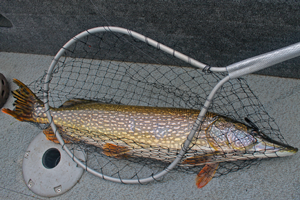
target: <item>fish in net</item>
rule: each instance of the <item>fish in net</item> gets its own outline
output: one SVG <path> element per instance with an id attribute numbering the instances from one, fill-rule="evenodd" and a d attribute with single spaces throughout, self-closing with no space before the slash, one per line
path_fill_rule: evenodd
<path id="1" fill-rule="evenodd" d="M 153 44 L 148 38 L 140 39 L 127 30 L 128 34 L 113 31 L 107 27 L 100 32 L 96 31 L 87 31 L 79 37 L 74 37 L 71 43 L 67 43 L 54 59 L 53 69 L 44 74 L 41 78 L 30 84 L 31 91 L 21 81 L 15 80 L 21 89 L 14 91 L 14 95 L 17 99 L 15 103 L 15 110 L 3 109 L 4 112 L 13 116 L 19 120 L 32 122 L 42 129 L 49 140 L 59 143 L 47 117 L 46 111 L 49 112 L 56 127 L 64 142 L 63 146 L 73 151 L 82 150 L 87 157 L 85 167 L 99 173 L 102 178 L 110 177 L 125 183 L 131 180 L 143 183 L 143 179 L 149 177 L 156 181 L 155 175 L 165 170 L 180 156 L 180 160 L 173 170 L 190 173 L 198 173 L 196 183 L 199 188 L 204 186 L 214 177 L 218 177 L 257 164 L 260 158 L 288 156 L 296 153 L 297 149 L 289 146 L 282 136 L 274 119 L 270 117 L 257 97 L 243 78 L 232 79 L 224 83 L 211 100 L 203 119 L 198 124 L 197 119 L 209 95 L 216 85 L 227 76 L 227 72 L 213 72 L 208 66 L 203 69 L 195 67 L 191 58 L 186 60 L 178 59 L 178 53 L 162 51 L 163 45 L 157 43 Z M 187 137 L 193 130 L 195 134 L 190 141 Z M 45 102 L 50 106 L 45 111 Z M 183 145 L 188 141 L 188 146 Z"/>

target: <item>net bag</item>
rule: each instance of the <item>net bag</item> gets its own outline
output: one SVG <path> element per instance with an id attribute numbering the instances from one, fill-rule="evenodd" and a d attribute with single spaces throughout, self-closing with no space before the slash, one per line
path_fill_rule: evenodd
<path id="1" fill-rule="evenodd" d="M 183 172 L 192 173 L 199 173 L 209 160 L 201 161 L 196 159 L 200 164 L 196 165 L 191 162 L 182 162 L 188 158 L 204 155 L 212 157 L 211 163 L 217 161 L 219 165 L 214 176 L 218 177 L 258 163 L 259 157 L 246 155 L 243 159 L 238 159 L 237 151 L 229 152 L 219 151 L 213 155 L 200 149 L 203 138 L 200 133 L 206 130 L 201 130 L 206 112 L 215 113 L 219 116 L 225 116 L 239 123 L 247 124 L 254 129 L 264 133 L 266 137 L 270 138 L 288 146 L 274 120 L 268 114 L 245 80 L 239 76 L 250 73 L 256 70 L 275 64 L 274 62 L 259 62 L 253 69 L 245 68 L 246 64 L 242 63 L 225 68 L 210 67 L 157 42 L 130 30 L 116 27 L 99 27 L 82 32 L 73 38 L 61 48 L 55 57 L 48 71 L 44 76 L 29 85 L 39 98 L 44 100 L 45 110 L 51 126 L 63 148 L 80 166 L 95 175 L 108 180 L 125 183 L 144 183 L 154 180 L 159 180 L 172 169 Z M 86 137 L 66 143 L 63 142 L 61 129 L 54 124 L 51 108 L 61 108 L 64 103 L 75 99 L 98 102 L 105 104 L 186 109 L 198 110 L 196 121 L 188 125 L 190 132 L 185 138 L 180 147 L 175 149 L 152 145 L 146 151 L 142 151 L 145 146 L 142 142 L 133 144 L 139 147 L 139 153 L 125 156 L 114 156 L 113 152 L 109 154 L 103 152 L 101 139 L 93 139 L 93 134 L 88 132 Z M 158 141 L 169 133 L 165 120 L 161 119 L 151 133 Z M 84 152 L 87 158 L 85 163 L 73 155 L 73 150 L 80 150 Z M 128 139 L 120 137 L 107 137 L 112 144 L 119 144 L 115 140 L 128 144 Z M 128 122 L 131 129 L 137 128 L 134 119 Z M 209 136 L 214 140 L 221 139 L 221 135 Z M 38 125 L 43 129 L 49 128 L 49 124 Z M 285 59 L 277 57 L 277 63 Z"/>

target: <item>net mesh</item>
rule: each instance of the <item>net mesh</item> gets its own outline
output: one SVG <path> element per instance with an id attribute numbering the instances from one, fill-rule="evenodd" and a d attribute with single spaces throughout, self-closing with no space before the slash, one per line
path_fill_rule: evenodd
<path id="1" fill-rule="evenodd" d="M 124 105 L 180 108 L 195 109 L 200 111 L 207 97 L 215 85 L 228 74 L 210 72 L 209 67 L 204 70 L 198 69 L 158 49 L 127 35 L 108 31 L 99 33 L 90 33 L 86 37 L 79 39 L 65 50 L 64 54 L 60 57 L 53 71 L 49 85 L 49 103 L 51 107 L 57 108 L 70 99 L 81 99 L 97 101 L 102 103 Z M 138 179 L 151 176 L 165 169 L 176 157 L 180 149 L 175 151 L 163 148 L 155 148 L 143 157 L 129 157 L 125 159 L 104 155 L 102 149 L 88 143 L 84 139 L 68 145 L 69 149 L 84 151 L 87 156 L 86 165 L 102 174 L 121 179 Z M 238 78 L 225 83 L 217 92 L 208 110 L 246 124 L 245 118 L 247 118 L 267 135 L 286 144 L 273 118 L 271 118 L 244 79 Z M 258 159 L 247 159 L 231 162 L 221 162 L 214 177 L 218 177 L 245 168 L 258 163 Z M 43 100 L 43 90 L 46 74 L 29 86 Z M 197 166 L 180 164 L 175 167 L 175 170 L 188 173 L 198 173 L 204 165 Z M 199 139 L 196 135 L 190 146 L 199 145 L 195 142 Z M 150 154 L 156 154 L 163 159 L 153 159 Z M 193 150 L 189 149 L 186 155 L 193 155 Z M 44 129 L 48 127 L 40 124 L 40 128 Z"/>

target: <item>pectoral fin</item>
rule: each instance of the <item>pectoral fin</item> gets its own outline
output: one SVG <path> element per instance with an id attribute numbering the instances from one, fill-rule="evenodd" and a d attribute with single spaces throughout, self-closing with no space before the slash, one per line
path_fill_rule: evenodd
<path id="1" fill-rule="evenodd" d="M 225 154 L 222 152 L 216 151 L 213 153 L 209 153 L 204 155 L 200 155 L 192 157 L 189 157 L 185 159 L 182 163 L 183 164 L 198 165 L 202 165 L 208 162 L 211 162 L 216 161 L 218 156 L 221 156 Z"/>
<path id="2" fill-rule="evenodd" d="M 219 163 L 214 163 L 210 164 L 206 164 L 198 174 L 195 180 L 197 188 L 201 188 L 208 184 L 211 180 L 216 172 L 217 169 L 219 165 Z"/>
<path id="3" fill-rule="evenodd" d="M 103 147 L 103 153 L 107 156 L 119 158 L 129 157 L 128 156 L 126 153 L 129 151 L 128 147 L 120 146 L 114 144 L 108 143 L 106 143 Z"/>
<path id="4" fill-rule="evenodd" d="M 215 154 L 208 154 L 204 156 L 198 156 L 190 157 L 183 161 L 182 164 L 198 165 L 202 165 L 206 163 L 207 162 L 208 162 L 212 161 L 214 157 L 212 156 Z"/>

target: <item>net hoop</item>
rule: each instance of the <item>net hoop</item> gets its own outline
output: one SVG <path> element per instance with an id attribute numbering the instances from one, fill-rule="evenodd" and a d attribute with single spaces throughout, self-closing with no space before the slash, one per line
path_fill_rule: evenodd
<path id="1" fill-rule="evenodd" d="M 155 41 L 140 34 L 130 30 L 118 27 L 104 26 L 106 27 L 98 27 L 87 30 L 77 35 L 67 42 L 58 52 L 55 56 L 50 65 L 47 73 L 45 77 L 44 88 L 44 99 L 45 111 L 51 127 L 62 147 L 71 158 L 82 168 L 96 176 L 110 181 L 129 184 L 140 184 L 149 182 L 158 179 L 166 174 L 176 166 L 184 155 L 187 149 L 199 127 L 215 94 L 222 85 L 231 79 L 240 77 L 240 76 L 251 73 L 276 64 L 300 55 L 300 43 L 299 43 L 255 57 L 244 60 L 225 67 L 210 67 L 177 51 Z M 50 112 L 49 97 L 48 91 L 53 71 L 60 58 L 68 48 L 78 40 L 87 36 L 90 34 L 100 33 L 101 32 L 108 32 L 119 33 L 130 36 L 155 48 L 171 55 L 191 65 L 197 69 L 201 69 L 205 70 L 208 67 L 211 72 L 228 72 L 227 76 L 217 83 L 211 91 L 206 100 L 191 131 L 188 136 L 175 160 L 166 168 L 160 172 L 146 178 L 134 179 L 122 179 L 109 176 L 92 169 L 78 159 L 65 144 L 54 122 Z"/>
<path id="2" fill-rule="evenodd" d="M 70 46 L 74 43 L 79 39 L 84 37 L 90 34 L 102 32 L 115 32 L 125 34 L 135 38 L 146 43 L 175 57 L 192 65 L 196 68 L 204 69 L 207 65 L 199 62 L 177 51 L 157 42 L 138 33 L 131 31 L 127 29 L 116 27 L 98 27 L 91 29 L 87 30 L 77 35 L 67 42 L 58 52 L 54 58 L 49 68 L 45 78 L 44 89 L 44 98 L 45 110 L 52 129 L 56 136 L 62 147 L 73 160 L 81 167 L 92 174 L 101 178 L 115 182 L 130 184 L 138 184 L 145 183 L 156 180 L 163 176 L 167 173 L 174 168 L 181 159 L 190 143 L 200 124 L 202 120 L 206 113 L 214 94 L 225 82 L 229 80 L 228 76 L 216 85 L 214 89 L 211 93 L 206 101 L 204 106 L 201 111 L 191 131 L 180 152 L 176 158 L 167 168 L 160 172 L 154 175 L 147 178 L 135 179 L 121 179 L 108 176 L 105 175 L 92 169 L 78 159 L 74 155 L 65 144 L 56 126 L 53 121 L 50 111 L 48 91 L 49 91 L 49 84 L 51 81 L 51 75 L 59 59 L 63 54 L 69 46 Z M 226 71 L 226 68 L 211 67 L 210 70 L 219 72 Z"/>

